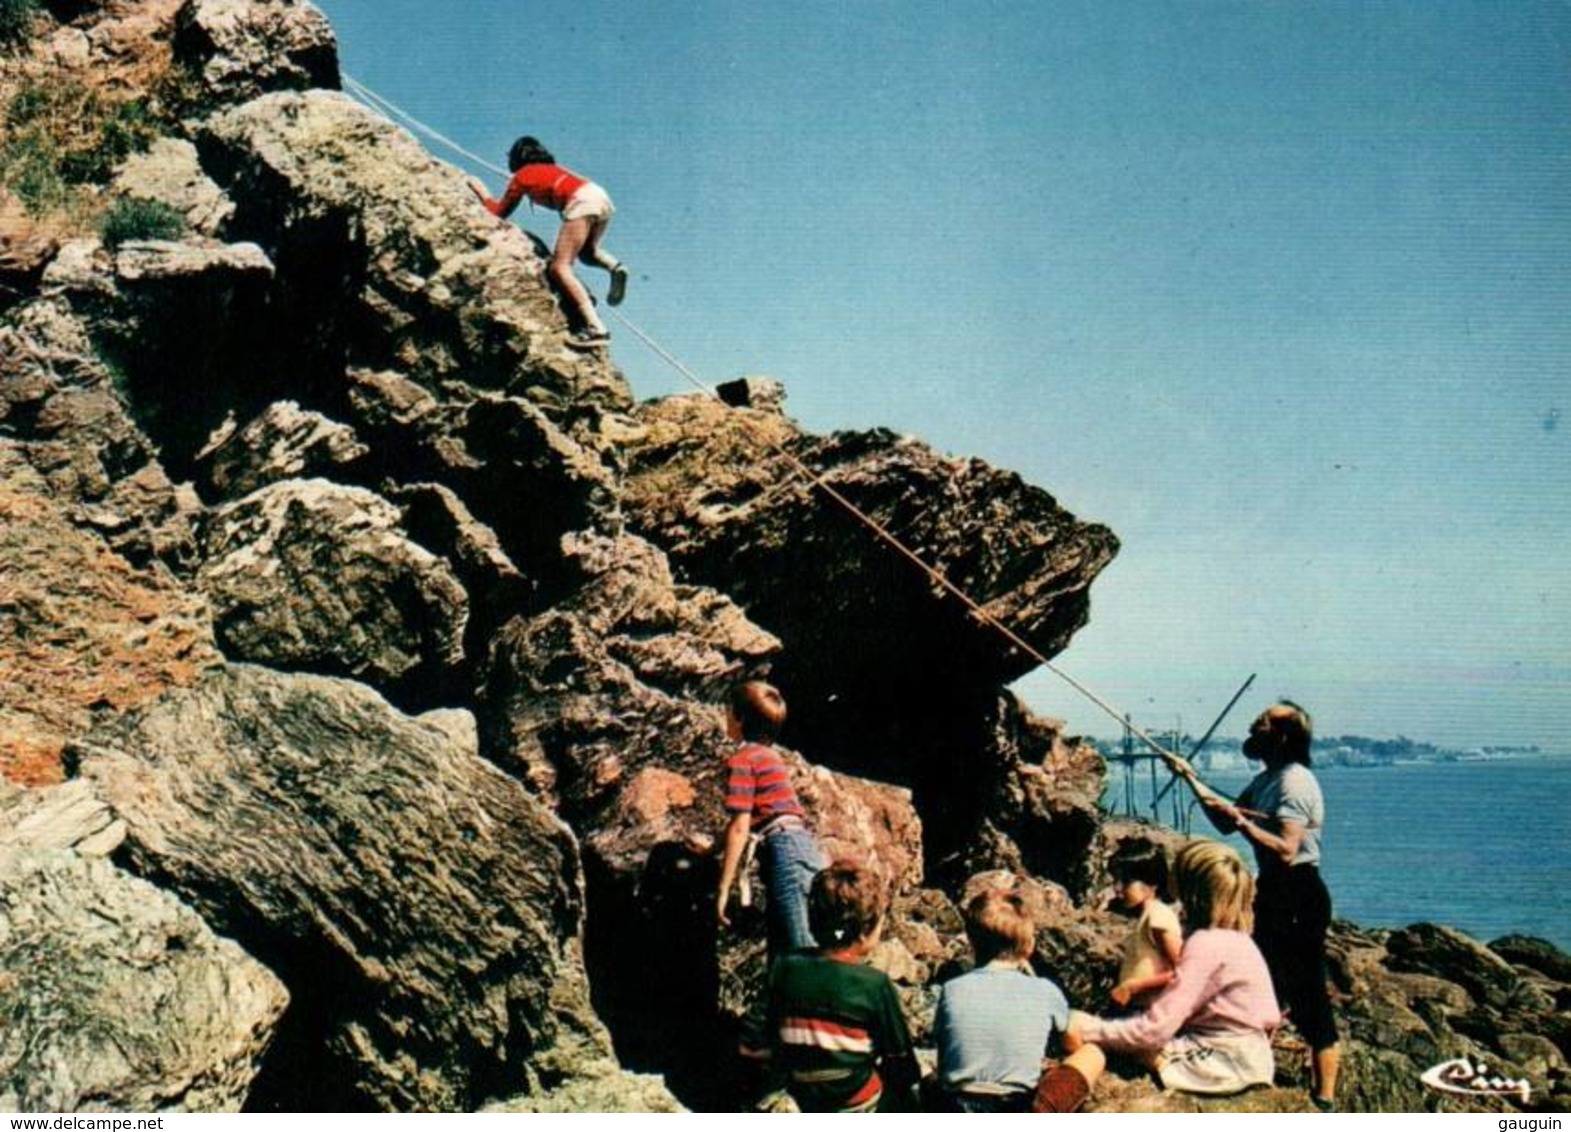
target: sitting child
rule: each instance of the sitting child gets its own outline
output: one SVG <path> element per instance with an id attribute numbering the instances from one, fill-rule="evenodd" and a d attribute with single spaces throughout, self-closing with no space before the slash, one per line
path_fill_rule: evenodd
<path id="1" fill-rule="evenodd" d="M 740 1051 L 749 1058 L 772 1058 L 785 1078 L 787 1091 L 804 1112 L 867 1112 L 906 1108 L 918 1074 L 909 1034 L 894 987 L 885 975 L 863 963 L 880 939 L 886 903 L 882 885 L 873 873 L 849 861 L 837 861 L 814 877 L 809 896 L 809 922 L 820 949 L 787 953 L 772 965 L 762 1015 L 749 1020 Z"/>
<path id="2" fill-rule="evenodd" d="M 1123 847 L 1112 859 L 1109 867 L 1118 886 L 1119 896 L 1126 908 L 1139 913 L 1138 923 L 1123 945 L 1118 983 L 1111 995 L 1115 1007 L 1141 1010 L 1172 980 L 1182 947 L 1182 934 L 1177 913 L 1161 899 L 1167 878 L 1167 866 L 1161 849 L 1144 843 Z"/>
<path id="3" fill-rule="evenodd" d="M 1141 1015 L 1111 1021 L 1074 1012 L 1065 1048 L 1080 1048 L 1083 1043 L 1135 1055 L 1157 1072 L 1164 1087 L 1202 1094 L 1228 1094 L 1271 1081 L 1275 1069 L 1269 1036 L 1282 1019 L 1264 959 L 1250 937 L 1255 882 L 1236 851 L 1218 842 L 1197 839 L 1181 849 L 1174 861 L 1174 879 L 1191 931 L 1179 957 L 1175 977 Z"/>
<path id="4" fill-rule="evenodd" d="M 991 888 L 972 897 L 965 910 L 966 927 L 976 959 L 975 969 L 943 985 L 936 1014 L 935 1035 L 938 1048 L 938 1108 L 964 1112 L 1023 1112 L 1031 1110 L 1034 1090 L 1041 1098 L 1037 1110 L 1072 1112 L 1083 1104 L 1103 1066 L 1103 1056 L 1095 1046 L 1087 1046 L 1044 1074 L 1043 1061 L 1055 1036 L 1067 1029 L 1069 1006 L 1059 986 L 1032 973 L 1029 961 L 1035 945 L 1034 926 L 1019 894 Z"/>

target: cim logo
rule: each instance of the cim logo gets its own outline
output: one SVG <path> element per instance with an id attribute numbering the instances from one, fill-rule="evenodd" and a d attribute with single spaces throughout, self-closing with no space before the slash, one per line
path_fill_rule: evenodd
<path id="1" fill-rule="evenodd" d="M 1531 1087 L 1527 1079 L 1510 1079 L 1491 1073 L 1484 1063 L 1474 1063 L 1465 1057 L 1449 1060 L 1432 1067 L 1421 1074 L 1420 1081 L 1429 1088 L 1449 1094 L 1469 1096 L 1518 1096 L 1523 1104 L 1530 1103 Z"/>

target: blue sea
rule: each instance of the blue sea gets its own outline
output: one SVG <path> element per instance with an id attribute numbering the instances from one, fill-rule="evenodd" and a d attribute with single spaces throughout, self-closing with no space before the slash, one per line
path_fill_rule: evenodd
<path id="1" fill-rule="evenodd" d="M 1530 758 L 1359 768 L 1315 768 L 1328 806 L 1321 867 L 1339 917 L 1370 927 L 1398 927 L 1420 921 L 1442 922 L 1486 942 L 1512 932 L 1542 937 L 1571 952 L 1571 754 Z M 1104 805 L 1121 810 L 1125 798 L 1124 769 L 1110 761 Z M 1216 790 L 1233 797 L 1250 778 L 1248 771 L 1202 774 Z M 1133 784 L 1139 816 L 1150 817 L 1150 773 L 1144 764 L 1136 766 Z M 1195 834 L 1213 832 L 1196 808 L 1190 820 Z M 1174 825 L 1171 791 L 1161 805 L 1163 824 Z"/>

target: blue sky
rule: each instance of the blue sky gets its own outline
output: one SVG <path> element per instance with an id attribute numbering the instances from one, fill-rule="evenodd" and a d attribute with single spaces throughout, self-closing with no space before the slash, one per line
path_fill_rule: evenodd
<path id="1" fill-rule="evenodd" d="M 1260 677 L 1231 729 L 1278 692 L 1310 705 L 1323 733 L 1403 734 L 1444 743 L 1515 742 L 1571 747 L 1571 443 L 1571 9 L 1566 3 L 1024 3 L 586 0 L 559 9 L 467 0 L 317 0 L 337 27 L 347 72 L 497 163 L 516 134 L 531 132 L 612 193 L 619 210 L 608 243 L 634 270 L 626 313 L 709 381 L 762 372 L 787 382 L 790 412 L 811 430 L 884 425 L 1021 472 L 1079 515 L 1113 527 L 1124 551 L 1093 588 L 1092 621 L 1058 663 L 1149 726 L 1202 729 L 1249 672 Z M 1092 733 L 1110 733 L 1106 718 L 1046 673 L 1019 685 L 1030 704 Z M 684 390 L 683 381 L 624 333 L 612 353 L 641 397 Z M 549 241 L 555 216 L 520 217 Z"/>

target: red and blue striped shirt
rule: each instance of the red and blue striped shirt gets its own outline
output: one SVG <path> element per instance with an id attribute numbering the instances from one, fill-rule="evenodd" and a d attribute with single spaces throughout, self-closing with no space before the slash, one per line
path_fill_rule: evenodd
<path id="1" fill-rule="evenodd" d="M 790 783 L 789 771 L 780 755 L 773 747 L 756 743 L 745 743 L 727 761 L 728 777 L 725 808 L 731 814 L 750 813 L 756 824 L 761 825 L 772 819 L 787 815 L 805 819 L 805 813 Z"/>

